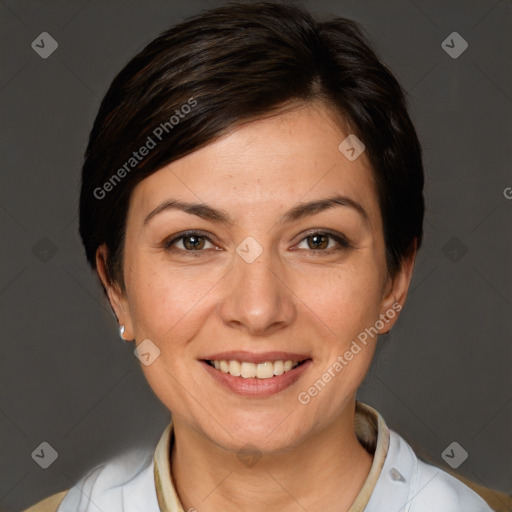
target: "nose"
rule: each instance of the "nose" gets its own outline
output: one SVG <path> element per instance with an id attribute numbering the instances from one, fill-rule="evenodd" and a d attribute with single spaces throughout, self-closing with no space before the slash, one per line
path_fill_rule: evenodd
<path id="1" fill-rule="evenodd" d="M 230 327 L 255 336 L 267 336 L 293 323 L 297 313 L 295 298 L 292 291 L 285 281 L 285 275 L 280 262 L 272 262 L 269 254 L 264 251 L 259 258 L 251 263 L 247 263 L 244 259 L 236 255 L 233 269 L 229 273 L 224 283 L 225 291 L 220 307 L 220 315 L 223 323 Z"/>

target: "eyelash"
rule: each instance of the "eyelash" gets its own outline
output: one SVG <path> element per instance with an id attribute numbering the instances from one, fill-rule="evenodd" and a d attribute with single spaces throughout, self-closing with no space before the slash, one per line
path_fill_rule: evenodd
<path id="1" fill-rule="evenodd" d="M 306 249 L 307 251 L 315 254 L 315 256 L 322 254 L 320 253 L 328 254 L 346 249 L 352 248 L 351 244 L 344 236 L 326 231 L 314 230 L 306 233 L 305 236 L 295 245 L 298 245 L 315 235 L 323 235 L 329 237 L 337 243 L 339 247 L 326 249 Z M 177 242 L 192 236 L 200 237 L 215 245 L 213 241 L 204 233 L 200 231 L 186 231 L 172 237 L 164 242 L 164 249 L 170 252 L 178 251 L 183 253 L 187 253 L 195 255 L 205 251 L 205 249 L 194 250 L 180 249 L 172 246 Z"/>

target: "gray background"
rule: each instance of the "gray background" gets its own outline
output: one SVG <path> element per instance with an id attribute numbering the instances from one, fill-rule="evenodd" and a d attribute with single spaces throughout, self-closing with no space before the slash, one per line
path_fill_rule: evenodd
<path id="1" fill-rule="evenodd" d="M 153 37 L 185 17 L 222 2 L 209 1 L 52 1 L 7 0 L 0 3 L 2 69 L 0 78 L 1 128 L 0 220 L 2 236 L 0 276 L 0 320 L 2 343 L 0 395 L 1 449 L 0 509 L 15 512 L 50 494 L 69 487 L 91 466 L 135 445 L 153 446 L 170 417 L 146 384 L 131 346 L 118 340 L 116 326 L 95 277 L 87 267 L 77 232 L 78 177 L 87 138 L 101 98 L 117 71 Z M 304 2 L 315 12 L 348 16 L 364 25 L 378 52 L 410 94 L 411 111 L 425 151 L 427 211 L 425 243 L 418 261 L 409 300 L 396 328 L 384 342 L 359 398 L 378 408 L 390 426 L 405 437 L 418 452 L 447 469 L 440 453 L 455 440 L 470 454 L 458 471 L 482 484 L 512 493 L 512 390 L 510 373 L 512 318 L 512 202 L 503 193 L 512 183 L 512 36 L 512 6 L 510 1 L 342 1 Z M 45 471 L 30 456 L 43 440 L 55 448 L 60 457 Z M 43 59 L 30 47 L 33 40 L 46 30 L 60 45 L 48 59 Z M 470 44 L 460 58 L 452 59 L 440 45 L 455 30 Z"/>

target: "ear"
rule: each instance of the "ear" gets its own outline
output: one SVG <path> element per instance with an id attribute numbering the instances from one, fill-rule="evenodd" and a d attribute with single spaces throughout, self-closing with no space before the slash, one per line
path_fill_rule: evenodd
<path id="1" fill-rule="evenodd" d="M 388 278 L 385 286 L 381 309 L 380 319 L 384 325 L 383 329 L 379 329 L 379 334 L 384 334 L 389 332 L 398 319 L 398 314 L 402 309 L 406 299 L 412 276 L 417 250 L 417 241 L 415 239 L 408 254 L 404 258 L 399 269 L 393 276 Z"/>
<path id="2" fill-rule="evenodd" d="M 127 299 L 119 284 L 111 282 L 107 270 L 107 259 L 108 251 L 106 245 L 102 244 L 96 251 L 96 269 L 100 280 L 107 295 L 111 307 L 120 326 L 124 324 L 125 330 L 123 335 L 123 339 L 130 340 L 134 339 L 133 332 L 133 327 L 129 311 Z"/>

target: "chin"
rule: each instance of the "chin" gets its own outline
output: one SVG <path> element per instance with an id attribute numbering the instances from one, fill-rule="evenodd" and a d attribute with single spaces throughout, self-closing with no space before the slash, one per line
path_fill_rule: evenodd
<path id="1" fill-rule="evenodd" d="M 216 444 L 229 451 L 236 452 L 254 451 L 263 454 L 270 454 L 289 449 L 300 441 L 305 432 L 304 423 L 297 424 L 293 414 L 285 413 L 250 411 L 244 414 L 238 414 L 233 418 L 224 417 L 221 426 L 210 422 L 205 426 L 205 433 Z"/>

